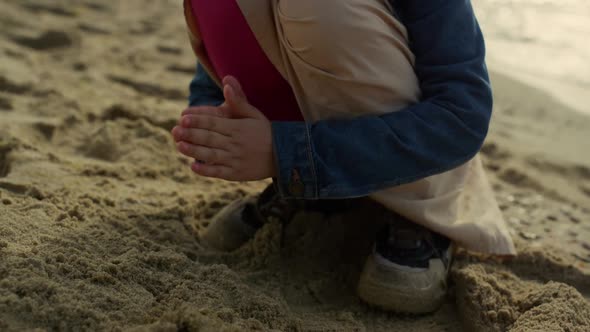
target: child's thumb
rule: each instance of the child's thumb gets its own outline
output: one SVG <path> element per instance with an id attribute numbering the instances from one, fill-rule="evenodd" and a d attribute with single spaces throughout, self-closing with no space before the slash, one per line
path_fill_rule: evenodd
<path id="1" fill-rule="evenodd" d="M 251 107 L 244 92 L 243 91 L 240 84 L 235 78 L 231 76 L 224 77 L 223 84 L 224 86 L 223 91 L 226 102 L 230 107 L 232 115 L 240 117 L 251 116 Z"/>

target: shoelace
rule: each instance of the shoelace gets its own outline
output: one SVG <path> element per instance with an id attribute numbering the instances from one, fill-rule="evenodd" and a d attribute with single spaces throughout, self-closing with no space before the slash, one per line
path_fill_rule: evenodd
<path id="1" fill-rule="evenodd" d="M 433 232 L 422 226 L 418 225 L 403 217 L 395 214 L 389 211 L 385 211 L 387 224 L 388 242 L 396 248 L 403 250 L 419 250 L 420 247 L 425 246 L 427 250 L 431 252 L 431 255 L 441 260 L 447 270 L 450 265 L 450 261 L 445 252 L 450 244 L 444 245 L 441 241 L 448 241 L 446 238 Z"/>

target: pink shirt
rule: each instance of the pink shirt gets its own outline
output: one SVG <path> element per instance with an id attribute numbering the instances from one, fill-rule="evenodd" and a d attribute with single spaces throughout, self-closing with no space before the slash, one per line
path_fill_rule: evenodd
<path id="1" fill-rule="evenodd" d="M 250 103 L 261 111 L 272 121 L 303 121 L 296 99 L 289 84 L 276 69 L 262 50 L 235 0 L 191 0 L 195 20 L 198 25 L 205 48 L 216 73 L 220 77 L 231 75 L 237 78 L 241 84 Z"/>

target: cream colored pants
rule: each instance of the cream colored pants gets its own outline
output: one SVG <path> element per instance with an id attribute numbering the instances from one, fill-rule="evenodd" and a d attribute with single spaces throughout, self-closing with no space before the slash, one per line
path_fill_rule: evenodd
<path id="1" fill-rule="evenodd" d="M 420 94 L 418 81 L 413 69 L 414 57 L 408 46 L 406 29 L 393 14 L 387 0 L 238 0 L 239 5 L 260 44 L 271 61 L 292 86 L 306 121 L 311 122 L 331 118 L 348 118 L 369 114 L 381 114 L 399 110 L 419 100 Z M 515 248 L 478 156 L 469 162 L 453 170 L 412 183 L 373 193 L 370 197 L 388 208 L 432 230 L 445 235 L 467 249 L 503 255 L 514 254 Z"/>

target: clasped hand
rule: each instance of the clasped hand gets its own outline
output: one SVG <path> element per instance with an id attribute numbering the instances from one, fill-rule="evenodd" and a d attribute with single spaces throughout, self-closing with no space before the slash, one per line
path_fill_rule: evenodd
<path id="1" fill-rule="evenodd" d="M 195 159 L 191 166 L 192 171 L 201 176 L 232 181 L 249 181 L 260 180 L 275 176 L 274 156 L 273 151 L 271 122 L 257 109 L 249 103 L 237 79 L 228 75 L 223 80 L 223 92 L 225 99 L 225 103 L 217 107 L 205 106 L 188 108 L 182 114 L 177 126 L 173 128 L 172 132 L 178 151 L 184 155 Z"/>

